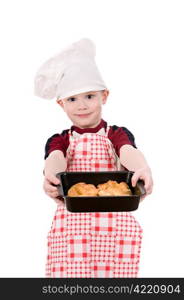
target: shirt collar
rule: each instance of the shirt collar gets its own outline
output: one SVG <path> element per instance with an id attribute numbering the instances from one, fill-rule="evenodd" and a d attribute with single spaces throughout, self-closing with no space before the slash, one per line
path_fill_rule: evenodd
<path id="1" fill-rule="evenodd" d="M 80 133 L 78 134 L 89 133 L 94 133 L 98 132 L 101 128 L 105 128 L 106 131 L 107 126 L 107 122 L 105 122 L 102 118 L 100 122 L 96 127 L 92 128 L 85 128 L 83 129 L 73 125 L 71 128 L 71 132 L 74 131 Z"/>

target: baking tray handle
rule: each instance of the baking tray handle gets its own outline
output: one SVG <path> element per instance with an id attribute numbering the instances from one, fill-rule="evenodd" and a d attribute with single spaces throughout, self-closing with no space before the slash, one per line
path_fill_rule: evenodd
<path id="1" fill-rule="evenodd" d="M 61 182 L 59 183 L 61 184 L 54 185 L 56 184 L 51 184 L 56 187 L 57 187 L 59 194 L 60 195 L 56 198 L 63 200 L 64 196 L 63 186 Z M 61 173 L 59 173 L 55 175 L 57 176 L 56 177 L 60 180 L 60 176 L 58 175 Z"/>
<path id="2" fill-rule="evenodd" d="M 137 187 L 139 188 L 141 195 L 142 196 L 146 194 L 146 191 L 144 185 L 144 181 L 140 180 L 138 180 L 137 183 Z"/>

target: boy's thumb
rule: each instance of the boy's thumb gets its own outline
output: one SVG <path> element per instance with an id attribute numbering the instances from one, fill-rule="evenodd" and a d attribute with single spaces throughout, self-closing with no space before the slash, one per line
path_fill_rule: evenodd
<path id="1" fill-rule="evenodd" d="M 131 180 L 133 188 L 134 186 L 135 188 L 138 178 L 139 178 L 138 174 L 134 173 L 134 175 L 133 175 Z"/>
<path id="2" fill-rule="evenodd" d="M 54 175 L 53 174 L 49 174 L 47 177 L 48 180 L 52 183 L 56 185 L 60 184 L 60 180 Z"/>

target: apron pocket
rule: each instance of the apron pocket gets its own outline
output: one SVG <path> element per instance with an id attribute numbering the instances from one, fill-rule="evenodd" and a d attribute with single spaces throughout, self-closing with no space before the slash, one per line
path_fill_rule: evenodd
<path id="1" fill-rule="evenodd" d="M 132 237 L 126 236 L 118 236 L 116 237 L 115 256 L 115 261 L 118 262 L 132 263 L 136 263 L 139 261 L 141 244 L 141 240 L 142 240 L 141 236 L 136 236 Z"/>
<path id="2" fill-rule="evenodd" d="M 67 260 L 68 262 L 81 261 L 90 261 L 91 259 L 91 237 L 88 235 L 70 235 L 68 236 L 67 237 Z"/>

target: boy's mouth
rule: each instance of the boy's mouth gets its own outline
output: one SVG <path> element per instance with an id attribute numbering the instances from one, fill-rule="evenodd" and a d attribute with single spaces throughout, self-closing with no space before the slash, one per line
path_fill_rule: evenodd
<path id="1" fill-rule="evenodd" d="M 77 118 L 78 117 L 84 118 L 89 116 L 90 115 L 92 114 L 90 113 L 86 114 L 76 114 Z"/>

